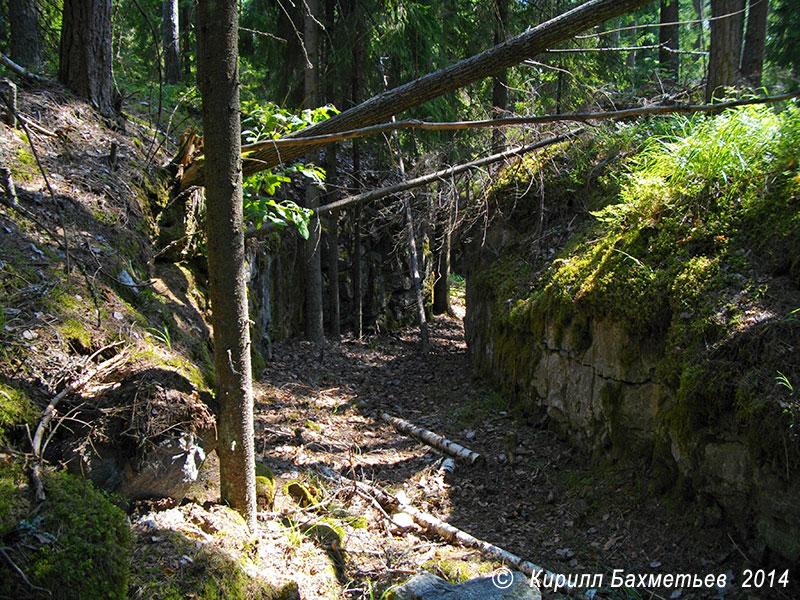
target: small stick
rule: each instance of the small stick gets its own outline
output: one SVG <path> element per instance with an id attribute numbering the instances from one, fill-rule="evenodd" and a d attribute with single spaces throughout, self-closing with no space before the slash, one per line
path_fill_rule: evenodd
<path id="1" fill-rule="evenodd" d="M 392 416 L 387 413 L 381 413 L 381 419 L 392 425 L 399 431 L 407 434 L 435 448 L 452 456 L 467 460 L 471 465 L 484 458 L 480 454 L 462 446 L 426 429 L 414 425 L 402 419 Z"/>
<path id="2" fill-rule="evenodd" d="M 0 553 L 14 570 L 22 579 L 24 582 L 30 589 L 42 592 L 52 596 L 52 592 L 50 590 L 40 587 L 34 585 L 30 583 L 25 574 L 14 562 L 7 553 L 5 547 L 0 547 Z"/>

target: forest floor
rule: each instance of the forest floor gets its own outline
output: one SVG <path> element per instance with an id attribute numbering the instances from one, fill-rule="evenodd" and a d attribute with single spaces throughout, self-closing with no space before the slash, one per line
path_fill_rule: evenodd
<path id="1" fill-rule="evenodd" d="M 424 569 L 454 581 L 492 572 L 501 565 L 481 556 L 477 550 L 452 545 L 414 526 L 402 531 L 348 485 L 334 484 L 316 475 L 324 465 L 347 476 L 405 496 L 411 505 L 555 573 L 602 573 L 607 588 L 615 568 L 625 575 L 658 573 L 735 574 L 730 589 L 605 589 L 595 597 L 634 598 L 758 598 L 739 589 L 740 575 L 749 561 L 726 527 L 704 527 L 696 515 L 678 506 L 669 507 L 649 493 L 647 467 L 628 464 L 592 465 L 589 459 L 546 429 L 530 427 L 513 416 L 502 398 L 475 377 L 467 354 L 460 318 L 442 316 L 430 323 L 432 347 L 428 355 L 419 354 L 416 331 L 411 329 L 397 335 L 345 340 L 326 348 L 323 357 L 315 346 L 303 341 L 278 344 L 260 379 L 256 409 L 256 456 L 273 470 L 278 481 L 304 478 L 325 496 L 325 502 L 351 516 L 364 515 L 360 528 L 341 521 L 345 534 L 343 553 L 339 558 L 338 584 L 300 564 L 290 566 L 303 598 L 327 597 L 337 585 L 342 598 L 380 598 L 380 592 Z M 384 411 L 436 432 L 487 456 L 486 464 L 471 467 L 458 460 L 452 474 L 439 469 L 441 453 L 397 431 L 378 417 Z M 279 488 L 276 511 L 292 510 L 293 502 Z"/>

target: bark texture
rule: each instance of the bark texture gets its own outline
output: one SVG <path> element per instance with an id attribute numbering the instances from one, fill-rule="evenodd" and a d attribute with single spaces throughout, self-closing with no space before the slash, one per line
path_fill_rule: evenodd
<path id="1" fill-rule="evenodd" d="M 711 7 L 712 18 L 710 28 L 711 35 L 706 96 L 707 103 L 724 95 L 724 87 L 735 86 L 739 78 L 739 67 L 742 42 L 742 22 L 741 15 L 733 15 L 744 8 L 744 0 L 711 0 Z M 718 18 L 726 15 L 731 15 L 724 18 Z"/>
<path id="2" fill-rule="evenodd" d="M 761 86 L 767 28 L 767 23 L 769 4 L 768 0 L 749 0 L 748 17 L 743 47 L 740 74 L 750 87 L 757 88 Z"/>
<path id="3" fill-rule="evenodd" d="M 591 0 L 583 5 L 535 27 L 520 35 L 479 54 L 445 68 L 436 71 L 370 99 L 325 121 L 298 132 L 297 137 L 330 133 L 361 127 L 385 121 L 393 115 L 492 75 L 539 53 L 554 45 L 606 20 L 629 12 L 648 3 L 652 0 Z M 274 148 L 266 148 L 250 155 L 243 165 L 246 176 L 295 158 L 305 153 L 308 149 L 287 149 L 280 151 Z M 185 173 L 181 187 L 201 184 L 202 165 L 197 161 Z"/>
<path id="4" fill-rule="evenodd" d="M 36 67 L 41 63 L 40 42 L 38 22 L 34 0 L 8 0 L 10 35 L 9 53 L 12 60 L 24 67 L 30 68 Z"/>
<path id="5" fill-rule="evenodd" d="M 492 98 L 494 118 L 501 118 L 505 116 L 508 102 L 507 75 L 506 71 L 501 71 L 494 77 Z M 508 21 L 508 0 L 495 0 L 495 24 L 494 41 L 495 47 L 506 39 L 506 25 Z M 505 130 L 501 128 L 495 128 L 492 133 L 492 149 L 493 153 L 497 153 L 502 152 L 505 148 L 506 141 Z"/>
<path id="6" fill-rule="evenodd" d="M 324 345 L 321 257 L 321 223 L 316 211 L 320 204 L 320 189 L 307 179 L 305 193 L 305 206 L 315 211 L 309 222 L 309 237 L 305 244 L 305 311 L 304 318 L 306 339 L 318 345 Z M 305 0 L 304 5 L 307 11 L 304 21 L 304 41 L 306 52 L 310 62 L 305 69 L 305 86 L 306 108 L 312 109 L 317 107 L 319 103 L 319 53 L 317 21 L 317 0 Z M 306 154 L 306 163 L 314 163 L 318 161 L 318 150 Z"/>
<path id="7" fill-rule="evenodd" d="M 162 31 L 164 62 L 164 75 L 166 83 L 178 83 L 181 79 L 181 70 L 179 26 L 179 13 L 178 0 L 163 0 L 162 5 Z"/>
<path id="8" fill-rule="evenodd" d="M 661 0 L 660 5 L 660 21 L 662 25 L 659 31 L 659 43 L 663 45 L 659 50 L 659 64 L 664 74 L 676 82 L 679 76 L 679 54 L 670 50 L 679 50 L 679 26 L 676 24 L 679 18 L 678 0 Z"/>
<path id="9" fill-rule="evenodd" d="M 112 0 L 64 0 L 60 48 L 58 80 L 79 96 L 89 101 L 105 116 L 114 116 L 112 70 L 112 30 L 111 26 Z"/>
<path id="10" fill-rule="evenodd" d="M 243 515 L 252 532 L 256 526 L 256 506 L 252 383 L 249 328 L 244 251 L 238 61 L 238 15 L 237 0 L 201 0 L 198 4 L 198 83 L 201 92 L 205 150 L 208 164 L 205 174 L 207 201 L 207 252 L 215 354 L 216 392 L 220 407 L 217 424 L 219 441 L 217 447 L 220 463 L 221 498 Z"/>

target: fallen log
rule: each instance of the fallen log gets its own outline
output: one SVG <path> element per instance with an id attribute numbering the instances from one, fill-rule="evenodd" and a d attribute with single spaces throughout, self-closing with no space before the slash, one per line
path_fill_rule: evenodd
<path id="1" fill-rule="evenodd" d="M 416 426 L 409 422 L 384 412 L 380 414 L 381 419 L 394 427 L 399 431 L 407 434 L 449 455 L 466 460 L 471 464 L 485 459 L 480 454 L 460 445 L 429 430 Z"/>
<path id="2" fill-rule="evenodd" d="M 326 478 L 337 483 L 355 488 L 373 497 L 384 507 L 393 512 L 402 512 L 407 514 L 422 528 L 435 534 L 445 540 L 478 550 L 483 554 L 523 573 L 534 580 L 541 582 L 545 579 L 554 582 L 565 582 L 558 590 L 566 594 L 592 596 L 576 587 L 568 587 L 565 576 L 554 573 L 520 557 L 496 545 L 478 538 L 431 515 L 421 511 L 377 487 L 363 482 L 353 480 L 339 474 L 328 467 L 322 466 L 319 471 Z"/>

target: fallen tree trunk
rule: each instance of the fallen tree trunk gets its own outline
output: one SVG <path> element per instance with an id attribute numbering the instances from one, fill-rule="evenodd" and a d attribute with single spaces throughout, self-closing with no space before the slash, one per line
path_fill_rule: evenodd
<path id="1" fill-rule="evenodd" d="M 575 130 L 544 139 L 538 142 L 515 148 L 456 166 L 452 166 L 429 174 L 393 185 L 346 198 L 321 206 L 316 212 L 320 216 L 336 210 L 373 201 L 446 178 L 450 178 L 461 173 L 533 151 L 550 145 L 564 141 L 582 132 L 583 128 Z M 279 227 L 270 222 L 258 229 L 254 228 L 248 229 L 244 237 L 251 238 L 265 236 Z"/>
<path id="2" fill-rule="evenodd" d="M 592 0 L 578 7 L 474 56 L 383 93 L 329 119 L 302 130 L 288 137 L 305 137 L 338 132 L 376 124 L 406 110 L 507 69 L 589 28 L 648 4 L 652 0 Z M 326 145 L 322 142 L 317 146 L 292 147 L 282 151 L 272 144 L 243 156 L 243 175 L 246 177 L 298 157 L 314 148 Z M 184 172 L 180 185 L 181 189 L 204 183 L 203 160 L 195 160 Z"/>
<path id="3" fill-rule="evenodd" d="M 381 413 L 381 419 L 390 424 L 399 431 L 407 434 L 449 455 L 466 460 L 472 464 L 484 459 L 480 454 L 462 446 L 426 429 L 414 425 L 404 420 L 385 413 Z"/>
<path id="4" fill-rule="evenodd" d="M 347 478 L 327 467 L 321 466 L 321 473 L 329 480 L 352 487 L 374 498 L 384 508 L 392 512 L 402 512 L 407 514 L 422 528 L 448 541 L 479 550 L 482 554 L 520 571 L 540 584 L 549 580 L 551 586 L 555 587 L 557 581 L 561 584 L 558 587 L 559 591 L 570 594 L 580 594 L 581 590 L 576 587 L 568 587 L 566 577 L 562 574 L 556 574 L 518 556 L 496 545 L 480 539 L 433 516 L 417 509 L 375 486 Z"/>

